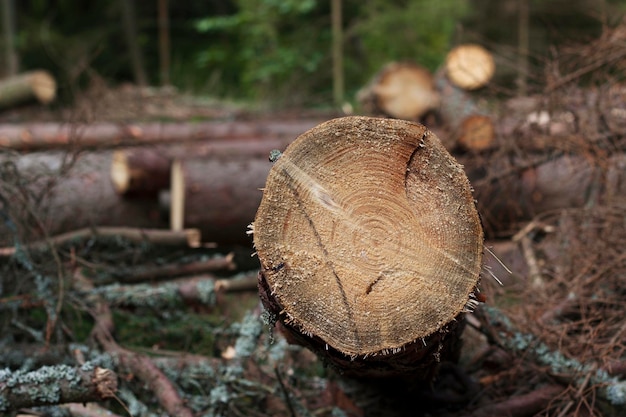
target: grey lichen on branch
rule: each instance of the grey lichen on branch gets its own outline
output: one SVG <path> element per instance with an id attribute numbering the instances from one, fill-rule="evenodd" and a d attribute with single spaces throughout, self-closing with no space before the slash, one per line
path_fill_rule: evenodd
<path id="1" fill-rule="evenodd" d="M 65 365 L 45 366 L 31 372 L 0 370 L 0 411 L 4 412 L 22 408 L 76 402 L 85 402 L 100 401 L 114 396 L 117 389 L 117 376 L 113 371 L 87 363 L 78 368 Z"/>
<path id="2" fill-rule="evenodd" d="M 534 334 L 521 332 L 505 314 L 494 306 L 485 306 L 480 310 L 485 316 L 489 325 L 493 328 L 492 336 L 506 349 L 516 354 L 525 353 L 536 362 L 549 368 L 549 372 L 571 381 L 579 387 L 587 383 L 603 387 L 597 391 L 597 395 L 606 400 L 613 406 L 626 407 L 626 381 L 611 376 L 604 370 L 593 364 L 585 364 L 573 358 L 569 358 L 559 351 L 552 350 Z"/>
<path id="3" fill-rule="evenodd" d="M 483 233 L 468 181 L 461 167 L 448 153 L 436 137 L 422 125 L 400 120 L 360 117 L 345 117 L 324 123 L 302 135 L 290 145 L 272 167 L 254 223 L 254 242 L 262 267 L 260 279 L 261 297 L 266 307 L 277 316 L 281 324 L 319 353 L 334 352 L 338 362 L 353 362 L 357 358 L 393 363 L 392 357 L 405 356 L 408 348 L 424 363 L 448 356 L 462 327 L 462 314 L 476 304 L 472 297 L 478 283 L 482 262 Z M 376 373 L 416 370 L 408 363 L 414 359 L 404 358 L 400 366 L 378 363 Z"/>

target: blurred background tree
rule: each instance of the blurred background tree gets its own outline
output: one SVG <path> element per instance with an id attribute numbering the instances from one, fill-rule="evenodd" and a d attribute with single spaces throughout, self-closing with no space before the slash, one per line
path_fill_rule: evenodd
<path id="1" fill-rule="evenodd" d="M 96 77 L 112 85 L 128 82 L 151 85 L 170 84 L 185 92 L 221 98 L 273 103 L 278 106 L 304 105 L 329 106 L 333 104 L 331 0 L 223 0 L 167 2 L 155 0 L 149 2 L 93 0 L 87 3 L 76 0 L 2 0 L 3 19 L 1 75 L 10 75 L 18 64 L 21 70 L 44 68 L 54 73 L 61 86 L 61 95 L 70 98 Z M 375 72 L 392 60 L 410 60 L 435 71 L 452 45 L 467 41 L 479 42 L 495 52 L 502 65 L 504 79 L 513 82 L 519 69 L 520 33 L 527 38 L 530 70 L 540 67 L 554 45 L 587 39 L 597 35 L 605 24 L 613 24 L 626 12 L 626 6 L 622 0 L 366 0 L 342 0 L 342 36 L 345 97 L 350 100 Z M 527 33 L 520 32 L 520 10 L 527 9 Z"/>

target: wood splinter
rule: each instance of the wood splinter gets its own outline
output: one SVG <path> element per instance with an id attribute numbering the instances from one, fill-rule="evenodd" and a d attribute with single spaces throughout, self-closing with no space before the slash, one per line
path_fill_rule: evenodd
<path id="1" fill-rule="evenodd" d="M 439 361 L 456 359 L 464 315 L 477 305 L 476 295 L 482 261 L 483 233 L 469 183 L 461 167 L 448 153 L 435 135 L 419 124 L 400 120 L 363 117 L 345 117 L 326 122 L 298 137 L 272 166 L 253 226 L 254 242 L 261 264 L 259 279 L 260 296 L 266 308 L 296 341 L 307 346 L 346 375 L 374 377 L 407 375 L 426 380 L 434 377 Z"/>

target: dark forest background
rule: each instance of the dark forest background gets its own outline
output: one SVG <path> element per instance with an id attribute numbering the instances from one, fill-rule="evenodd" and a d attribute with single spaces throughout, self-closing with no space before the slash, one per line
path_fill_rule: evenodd
<path id="1" fill-rule="evenodd" d="M 132 82 L 142 85 L 173 85 L 181 91 L 221 98 L 289 105 L 296 104 L 324 106 L 332 102 L 332 58 L 331 1 L 301 0 L 215 0 L 202 2 L 157 0 L 149 1 L 3 0 L 2 74 L 41 67 L 51 71 L 60 83 L 60 97 L 68 101 L 77 88 L 85 88 L 97 78 L 111 85 Z M 514 80 L 519 67 L 520 39 L 528 39 L 529 72 L 541 73 L 546 59 L 557 53 L 557 46 L 596 38 L 604 26 L 616 24 L 626 10 L 626 3 L 619 0 L 562 0 L 540 1 L 514 0 L 343 0 L 341 4 L 343 33 L 342 45 L 346 100 L 352 100 L 355 92 L 384 64 L 393 60 L 411 60 L 435 71 L 453 45 L 469 41 L 481 43 L 493 51 L 498 61 L 498 78 L 505 82 Z"/>

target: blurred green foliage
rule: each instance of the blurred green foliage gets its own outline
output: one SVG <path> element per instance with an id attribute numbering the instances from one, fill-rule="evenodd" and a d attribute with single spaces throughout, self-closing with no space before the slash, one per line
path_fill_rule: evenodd
<path id="1" fill-rule="evenodd" d="M 196 94 L 223 98 L 271 102 L 284 105 L 303 104 L 327 106 L 332 102 L 331 16 L 329 0 L 207 0 L 202 2 L 169 2 L 172 83 L 182 90 Z M 517 0 L 343 0 L 343 42 L 346 97 L 351 98 L 384 64 L 394 60 L 411 60 L 434 70 L 439 67 L 451 46 L 462 41 L 478 41 L 490 47 L 500 44 L 515 52 L 517 39 Z M 95 0 L 88 2 L 74 0 L 16 1 L 17 46 L 22 69 L 41 67 L 53 71 L 64 85 L 72 91 L 84 87 L 95 74 L 112 84 L 134 80 L 121 18 L 121 1 Z M 615 17 L 624 9 L 623 0 L 530 0 L 531 52 L 540 61 L 552 43 L 577 34 L 581 37 L 598 34 L 602 19 Z M 159 84 L 157 2 L 141 2 L 134 0 L 138 32 L 137 42 L 142 52 L 150 83 Z"/>

